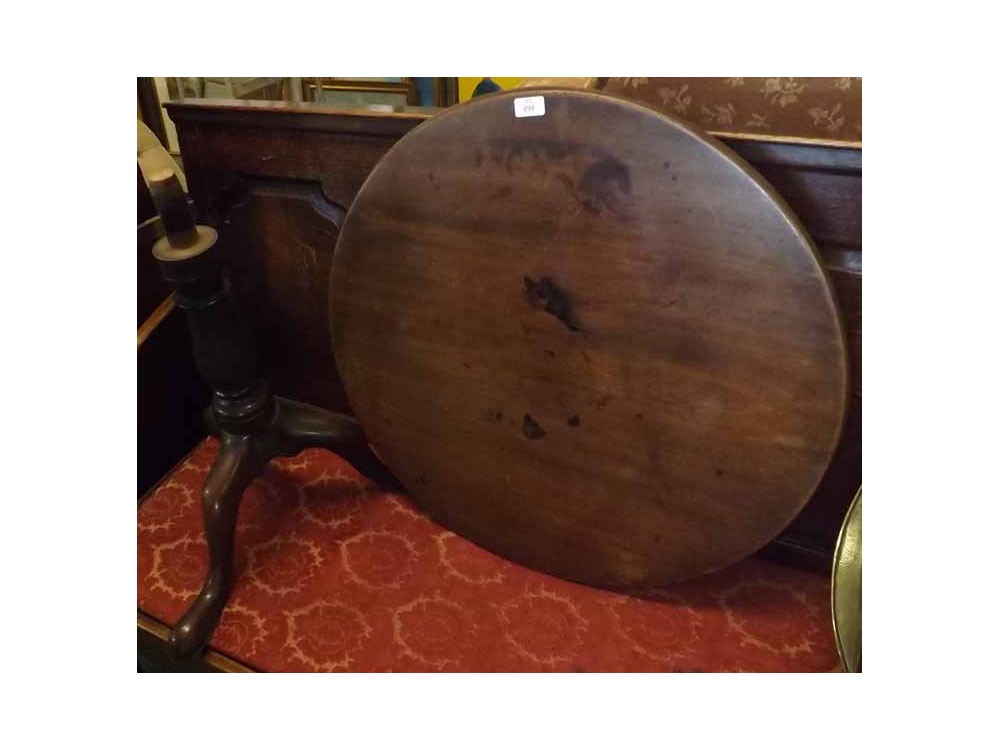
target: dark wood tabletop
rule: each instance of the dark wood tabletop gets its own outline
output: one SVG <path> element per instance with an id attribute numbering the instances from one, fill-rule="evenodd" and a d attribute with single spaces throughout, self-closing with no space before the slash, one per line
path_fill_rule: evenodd
<path id="1" fill-rule="evenodd" d="M 838 445 L 848 400 L 848 359 L 843 325 L 829 280 L 812 242 L 780 196 L 743 160 L 706 133 L 626 100 L 586 91 L 552 90 L 495 94 L 449 110 L 412 130 L 381 159 L 350 206 L 334 255 L 329 298 L 335 359 L 351 406 L 378 452 L 423 506 L 453 530 L 511 559 L 560 576 L 603 586 L 658 585 L 715 570 L 757 550 L 784 529 L 814 493 Z M 515 99 L 543 95 L 545 115 L 517 117 Z"/>

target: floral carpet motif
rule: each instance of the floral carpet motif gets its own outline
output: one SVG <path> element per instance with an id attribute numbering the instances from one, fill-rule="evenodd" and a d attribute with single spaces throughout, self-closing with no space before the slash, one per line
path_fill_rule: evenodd
<path id="1" fill-rule="evenodd" d="M 313 448 L 294 458 L 274 460 L 244 494 L 237 528 L 236 585 L 210 647 L 261 671 L 578 671 L 830 671 L 837 668 L 826 577 L 752 558 L 712 575 L 669 588 L 617 593 L 567 582 L 506 561 L 444 529 L 420 512 L 407 495 L 379 490 L 333 453 Z M 138 609 L 171 625 L 177 621 L 198 592 L 208 564 L 199 508 L 200 489 L 219 445 L 210 437 L 149 494 L 138 511 Z"/>

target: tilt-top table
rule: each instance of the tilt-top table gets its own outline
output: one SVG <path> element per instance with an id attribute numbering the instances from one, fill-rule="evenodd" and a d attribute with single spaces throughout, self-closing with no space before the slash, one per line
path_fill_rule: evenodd
<path id="1" fill-rule="evenodd" d="M 421 504 L 441 523 L 494 552 L 556 576 L 607 587 L 659 585 L 716 570 L 761 548 L 790 522 L 815 490 L 838 443 L 848 397 L 847 354 L 838 306 L 811 241 L 779 196 L 749 166 L 716 140 L 673 118 L 625 100 L 589 91 L 536 90 L 494 95 L 446 111 L 406 134 L 376 166 L 351 206 L 337 243 L 329 295 L 334 353 L 350 404 L 376 452 Z"/>

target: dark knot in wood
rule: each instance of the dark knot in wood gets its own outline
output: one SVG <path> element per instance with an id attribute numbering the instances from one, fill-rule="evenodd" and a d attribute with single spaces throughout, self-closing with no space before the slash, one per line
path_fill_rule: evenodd
<path id="1" fill-rule="evenodd" d="M 549 277 L 543 277 L 537 282 L 527 276 L 523 277 L 525 300 L 534 307 L 550 314 L 557 318 L 571 331 L 579 331 L 583 330 L 575 323 L 569 298 L 563 291 L 559 289 Z"/>

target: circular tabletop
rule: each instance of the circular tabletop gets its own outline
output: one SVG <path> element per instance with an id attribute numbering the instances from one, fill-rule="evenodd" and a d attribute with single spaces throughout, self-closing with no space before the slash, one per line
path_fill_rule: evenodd
<path id="1" fill-rule="evenodd" d="M 807 502 L 827 467 L 839 439 L 847 395 L 846 351 L 839 312 L 818 256 L 800 225 L 771 187 L 729 149 L 689 125 L 625 100 L 589 91 L 523 90 L 480 98 L 441 113 L 407 134 L 380 161 L 351 206 L 338 240 L 329 287 L 334 354 L 351 406 L 379 455 L 436 521 L 506 558 L 570 580 L 610 587 L 661 585 L 718 569 L 759 549 L 781 531 Z"/>

